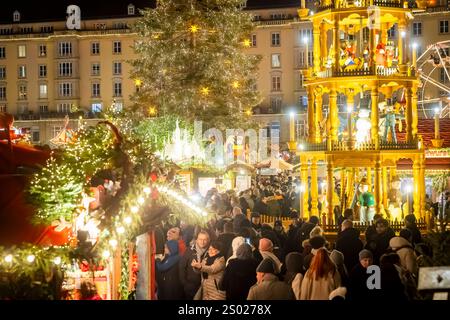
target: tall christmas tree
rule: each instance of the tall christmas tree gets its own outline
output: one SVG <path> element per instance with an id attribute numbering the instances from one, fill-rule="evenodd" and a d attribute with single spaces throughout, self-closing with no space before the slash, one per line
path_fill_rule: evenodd
<path id="1" fill-rule="evenodd" d="M 139 85 L 139 90 L 135 97 L 136 106 L 141 112 L 154 114 L 156 109 L 159 115 L 175 115 L 186 120 L 203 120 L 208 127 L 214 126 L 219 128 L 243 126 L 249 119 L 244 116 L 246 111 L 260 102 L 259 94 L 255 89 L 257 70 L 260 57 L 246 54 L 243 49 L 251 45 L 249 39 L 253 26 L 250 14 L 243 11 L 244 0 L 158 0 L 156 8 L 142 11 L 143 17 L 135 24 L 135 30 L 140 36 L 134 47 L 139 57 L 132 62 L 134 68 L 133 75 Z"/>

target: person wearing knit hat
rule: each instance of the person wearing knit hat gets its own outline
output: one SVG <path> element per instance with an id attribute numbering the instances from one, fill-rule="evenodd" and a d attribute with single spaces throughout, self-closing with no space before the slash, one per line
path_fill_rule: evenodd
<path id="1" fill-rule="evenodd" d="M 346 267 L 344 263 L 344 257 L 343 253 L 337 250 L 333 250 L 330 254 L 330 259 L 334 262 L 341 277 L 341 284 L 346 287 L 348 280 L 348 272 Z"/>
<path id="2" fill-rule="evenodd" d="M 275 266 L 275 273 L 277 274 L 281 272 L 281 268 L 282 264 L 280 260 L 278 258 L 273 252 L 273 245 L 272 241 L 266 238 L 262 238 L 259 242 L 259 251 L 263 259 L 270 258 L 274 262 Z"/>
<path id="3" fill-rule="evenodd" d="M 310 244 L 312 248 L 310 253 L 305 255 L 304 258 L 304 268 L 305 270 L 309 269 L 310 264 L 316 253 L 320 248 L 324 248 L 326 243 L 326 241 L 324 237 L 320 236 L 319 236 L 314 237 L 309 239 L 309 244 Z"/>
<path id="4" fill-rule="evenodd" d="M 371 273 L 367 273 L 367 269 L 372 263 L 373 259 L 373 255 L 371 251 L 365 249 L 359 252 L 359 263 L 351 270 L 349 278 L 348 291 L 348 299 L 358 301 L 369 301 L 372 299 L 377 298 L 377 290 L 370 290 L 367 285 L 367 281 Z"/>
<path id="5" fill-rule="evenodd" d="M 292 290 L 289 285 L 284 282 L 279 280 L 277 276 L 275 275 L 276 271 L 276 266 L 273 261 L 273 260 L 269 258 L 265 258 L 258 266 L 256 270 L 257 274 L 257 283 L 250 288 L 247 300 L 291 300 L 295 298 Z"/>
<path id="6" fill-rule="evenodd" d="M 345 287 L 338 287 L 338 288 L 332 291 L 329 296 L 329 300 L 345 300 L 345 299 L 347 292 L 347 288 Z"/>

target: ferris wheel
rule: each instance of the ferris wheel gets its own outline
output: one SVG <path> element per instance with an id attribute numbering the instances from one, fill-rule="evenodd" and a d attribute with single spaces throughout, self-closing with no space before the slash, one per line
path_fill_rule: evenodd
<path id="1" fill-rule="evenodd" d="M 419 92 L 421 97 L 418 105 L 422 112 L 425 118 L 432 118 L 435 110 L 424 107 L 429 103 L 442 103 L 442 107 L 440 111 L 440 117 L 446 117 L 450 116 L 450 73 L 449 69 L 450 65 L 450 39 L 432 44 L 421 54 L 417 61 L 418 70 L 421 82 L 421 87 Z M 440 95 L 430 97 L 431 92 L 437 88 Z"/>

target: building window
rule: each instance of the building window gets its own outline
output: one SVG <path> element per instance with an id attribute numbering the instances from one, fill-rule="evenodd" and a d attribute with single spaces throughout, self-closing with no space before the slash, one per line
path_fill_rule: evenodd
<path id="1" fill-rule="evenodd" d="M 252 34 L 251 37 L 251 47 L 256 47 L 257 45 L 257 36 L 256 34 Z"/>
<path id="2" fill-rule="evenodd" d="M 129 4 L 127 8 L 128 12 L 128 15 L 134 15 L 135 13 L 135 6 L 133 4 Z"/>
<path id="3" fill-rule="evenodd" d="M 413 25 L 413 36 L 421 36 L 422 34 L 422 23 L 420 22 L 414 22 Z"/>
<path id="4" fill-rule="evenodd" d="M 33 33 L 33 27 L 22 27 L 20 28 L 19 29 L 19 33 L 23 34 L 32 33 Z"/>
<path id="5" fill-rule="evenodd" d="M 40 84 L 39 87 L 39 98 L 42 99 L 47 99 L 48 97 L 48 88 L 47 84 Z"/>
<path id="6" fill-rule="evenodd" d="M 261 18 L 261 15 L 254 15 L 253 17 L 253 21 L 257 21 L 261 20 L 262 16 Z"/>
<path id="7" fill-rule="evenodd" d="M 59 76 L 64 77 L 68 77 L 72 76 L 72 62 L 61 62 L 63 63 L 59 63 L 59 67 L 58 68 L 59 72 Z"/>
<path id="8" fill-rule="evenodd" d="M 272 84 L 271 87 L 273 92 L 274 91 L 281 91 L 281 76 L 277 75 L 278 76 L 272 76 L 272 81 L 271 79 Z"/>
<path id="9" fill-rule="evenodd" d="M 100 83 L 93 83 L 92 86 L 92 90 L 91 90 L 92 92 L 91 93 L 92 97 L 100 97 Z"/>
<path id="10" fill-rule="evenodd" d="M 0 85 L 0 100 L 4 101 L 5 99 L 6 101 L 6 86 L 2 85 L 1 87 Z"/>
<path id="11" fill-rule="evenodd" d="M 62 131 L 63 127 L 61 126 L 53 126 L 52 130 L 52 134 L 53 138 L 55 137 Z M 59 112 L 60 108 L 61 105 L 65 105 L 66 104 L 58 104 L 57 109 L 58 113 Z M 70 106 L 69 107 L 70 109 Z"/>
<path id="12" fill-rule="evenodd" d="M 26 78 L 26 66 L 24 65 L 22 65 L 18 67 L 18 78 Z"/>
<path id="13" fill-rule="evenodd" d="M 295 121 L 295 131 L 297 139 L 297 140 L 301 140 L 305 137 L 307 136 L 308 130 L 307 125 L 307 121 L 305 120 L 300 119 Z"/>
<path id="14" fill-rule="evenodd" d="M 99 55 L 100 53 L 100 43 L 98 42 L 95 42 L 91 43 L 91 54 L 94 55 Z"/>
<path id="15" fill-rule="evenodd" d="M 127 29 L 128 27 L 127 23 L 123 22 L 114 22 L 113 25 L 113 29 Z"/>
<path id="16" fill-rule="evenodd" d="M 394 24 L 388 31 L 388 37 L 390 38 L 394 38 L 396 35 L 396 29 Z"/>
<path id="17" fill-rule="evenodd" d="M 299 33 L 300 35 L 300 40 L 303 45 L 306 38 L 308 42 L 311 43 L 312 35 L 312 29 L 301 29 Z"/>
<path id="18" fill-rule="evenodd" d="M 60 113 L 69 113 L 71 109 L 71 104 L 69 103 L 61 103 L 57 105 L 57 112 Z M 56 136 L 62 129 L 62 127 L 57 126 L 57 131 L 55 135 Z"/>
<path id="19" fill-rule="evenodd" d="M 41 33 L 52 33 L 53 31 L 53 26 L 41 26 L 40 29 Z"/>
<path id="20" fill-rule="evenodd" d="M 271 64 L 272 68 L 280 68 L 281 66 L 281 54 L 272 54 L 271 57 Z"/>
<path id="21" fill-rule="evenodd" d="M 100 74 L 100 63 L 95 62 L 97 63 L 92 63 L 91 68 L 91 75 L 94 76 L 99 76 Z"/>
<path id="22" fill-rule="evenodd" d="M 47 77 L 47 65 L 39 65 L 39 77 L 42 78 Z"/>
<path id="23" fill-rule="evenodd" d="M 102 103 L 92 103 L 91 106 L 91 111 L 95 113 L 99 113 L 102 112 Z"/>
<path id="24" fill-rule="evenodd" d="M 107 26 L 106 23 L 94 23 L 93 26 L 94 29 L 97 30 L 106 30 Z"/>
<path id="25" fill-rule="evenodd" d="M 59 96 L 62 97 L 68 97 L 72 96 L 72 83 L 60 83 L 59 86 Z"/>
<path id="26" fill-rule="evenodd" d="M 40 45 L 39 46 L 39 57 L 46 57 L 47 55 L 47 46 L 43 44 L 42 44 Z"/>
<path id="27" fill-rule="evenodd" d="M 120 54 L 122 52 L 121 47 L 121 41 L 114 41 L 113 44 L 113 53 L 116 54 Z"/>
<path id="28" fill-rule="evenodd" d="M 0 66 L 0 79 L 5 79 L 6 77 L 6 67 L 4 66 Z"/>
<path id="29" fill-rule="evenodd" d="M 275 32 L 271 34 L 271 45 L 274 46 L 280 46 L 280 34 L 279 32 Z"/>
<path id="30" fill-rule="evenodd" d="M 270 100 L 270 112 L 273 113 L 280 113 L 282 105 L 282 98 L 280 97 L 271 97 Z"/>
<path id="31" fill-rule="evenodd" d="M 1 105 L 0 106 L 0 112 L 2 112 L 6 113 L 7 111 L 7 106 L 3 104 Z"/>
<path id="32" fill-rule="evenodd" d="M 25 58 L 26 56 L 26 46 L 24 45 L 18 45 L 18 57 L 21 58 Z"/>
<path id="33" fill-rule="evenodd" d="M 18 87 L 18 99 L 21 100 L 26 100 L 27 98 L 27 85 L 25 84 L 20 84 Z"/>
<path id="34" fill-rule="evenodd" d="M 39 108 L 39 112 L 42 113 L 47 113 L 48 111 L 48 106 L 46 105 L 40 105 Z"/>
<path id="35" fill-rule="evenodd" d="M 0 59 L 5 59 L 6 57 L 6 48 L 4 47 L 0 47 Z"/>
<path id="36" fill-rule="evenodd" d="M 122 73 L 122 63 L 120 62 L 113 62 L 113 74 L 116 75 L 121 75 Z"/>
<path id="37" fill-rule="evenodd" d="M 122 83 L 120 82 L 114 82 L 113 89 L 113 96 L 116 97 L 121 97 L 122 95 Z"/>
<path id="38" fill-rule="evenodd" d="M 40 140 L 40 134 L 38 128 L 37 130 L 33 130 L 32 133 L 32 140 L 34 143 L 38 143 Z"/>
<path id="39" fill-rule="evenodd" d="M 72 43 L 70 42 L 61 42 L 58 44 L 58 48 L 59 56 L 71 56 L 72 54 Z"/>
<path id="40" fill-rule="evenodd" d="M 447 20 L 442 20 L 440 21 L 439 22 L 439 33 L 448 33 L 449 31 L 449 21 Z"/>
<path id="41" fill-rule="evenodd" d="M 20 22 L 21 16 L 20 17 L 20 12 L 16 10 L 16 11 L 13 12 L 13 22 Z"/>

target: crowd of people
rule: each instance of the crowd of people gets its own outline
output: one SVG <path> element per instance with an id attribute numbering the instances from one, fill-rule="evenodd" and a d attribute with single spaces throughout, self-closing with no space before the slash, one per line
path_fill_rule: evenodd
<path id="1" fill-rule="evenodd" d="M 221 194 L 211 189 L 204 200 L 205 205 L 217 212 L 216 218 L 203 227 L 188 225 L 182 222 L 175 226 L 161 227 L 156 233 L 157 253 L 161 254 L 156 263 L 157 298 L 161 300 L 185 299 L 190 300 L 234 300 L 287 299 L 312 300 L 345 299 L 349 300 L 382 299 L 411 300 L 417 297 L 416 285 L 419 266 L 425 257 L 430 254 L 428 247 L 423 243 L 414 215 L 407 215 L 404 220 L 405 226 L 397 236 L 389 226 L 389 222 L 376 214 L 371 225 L 367 229 L 363 238 L 353 224 L 353 209 L 347 209 L 338 221 L 340 228 L 335 241 L 327 238 L 319 224 L 319 218 L 313 215 L 306 221 L 300 220 L 296 207 L 295 183 L 289 178 L 268 181 L 258 180 L 254 187 L 238 195 L 231 192 Z M 280 220 L 276 220 L 274 225 L 262 224 L 260 216 L 271 205 L 292 220 L 286 231 Z M 381 289 L 372 289 L 367 286 L 367 280 L 371 274 L 366 271 L 370 265 L 379 265 L 381 272 Z"/>

